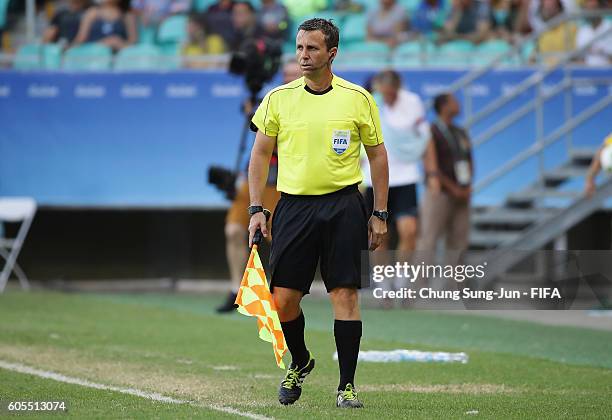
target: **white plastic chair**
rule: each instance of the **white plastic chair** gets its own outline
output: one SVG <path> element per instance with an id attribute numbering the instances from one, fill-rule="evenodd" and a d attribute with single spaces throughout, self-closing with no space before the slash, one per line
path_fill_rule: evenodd
<path id="1" fill-rule="evenodd" d="M 34 199 L 26 197 L 6 197 L 0 199 L 0 224 L 6 222 L 14 223 L 21 222 L 21 224 L 16 237 L 12 239 L 6 238 L 0 228 L 0 255 L 5 261 L 4 267 L 0 273 L 0 293 L 2 293 L 10 276 L 11 272 L 15 273 L 23 289 L 28 290 L 30 286 L 27 277 L 17 263 L 17 258 L 27 235 L 37 209 L 37 205 Z"/>

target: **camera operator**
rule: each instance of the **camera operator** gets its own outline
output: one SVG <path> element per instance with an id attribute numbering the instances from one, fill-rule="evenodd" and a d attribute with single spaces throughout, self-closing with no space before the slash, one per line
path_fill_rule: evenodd
<path id="1" fill-rule="evenodd" d="M 221 313 L 232 312 L 235 308 L 234 303 L 248 257 L 248 228 L 250 217 L 246 210 L 250 203 L 248 181 L 244 178 L 239 181 L 235 197 L 227 214 L 225 226 L 226 250 L 231 280 L 231 290 L 224 304 L 217 308 L 217 312 Z M 274 152 L 270 164 L 269 175 L 263 198 L 270 211 L 273 211 L 280 197 L 280 193 L 276 189 L 277 157 Z M 289 61 L 283 67 L 283 83 L 288 83 L 301 77 L 301 69 L 296 61 Z M 252 115 L 255 106 L 250 99 L 243 104 L 244 115 Z"/>

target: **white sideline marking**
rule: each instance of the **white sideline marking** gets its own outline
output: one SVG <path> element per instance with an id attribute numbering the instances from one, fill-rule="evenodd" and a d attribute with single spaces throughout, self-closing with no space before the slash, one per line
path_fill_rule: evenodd
<path id="1" fill-rule="evenodd" d="M 186 404 L 203 408 L 206 408 L 226 413 L 258 420 L 270 420 L 271 418 L 256 414 L 242 411 L 229 407 L 210 404 L 203 404 L 191 401 L 178 399 L 162 395 L 158 393 L 145 391 L 132 388 L 123 388 L 110 385 L 101 384 L 78 378 L 66 376 L 58 373 L 36 369 L 31 367 L 16 363 L 12 363 L 0 360 L 0 368 L 20 373 L 32 375 L 65 383 L 73 384 L 96 389 L 112 391 L 135 396 L 160 402 L 175 404 Z"/>

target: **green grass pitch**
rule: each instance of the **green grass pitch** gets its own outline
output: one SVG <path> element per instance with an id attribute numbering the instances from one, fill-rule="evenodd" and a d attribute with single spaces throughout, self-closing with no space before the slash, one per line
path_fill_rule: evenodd
<path id="1" fill-rule="evenodd" d="M 338 377 L 337 362 L 333 361 L 332 311 L 327 301 L 308 296 L 304 302 L 308 344 L 317 359 L 316 369 L 306 380 L 302 397 L 294 406 L 284 407 L 277 402 L 277 387 L 284 373 L 276 367 L 270 345 L 257 338 L 255 319 L 239 315 L 217 316 L 213 309 L 222 297 L 168 294 L 124 295 L 97 295 L 11 292 L 0 295 L 0 361 L 16 363 L 105 385 L 153 392 L 188 402 L 184 404 L 164 403 L 113 391 L 88 388 L 0 368 L 0 401 L 33 401 L 66 400 L 69 406 L 68 416 L 84 418 L 239 418 L 241 414 L 282 419 L 377 418 L 551 418 L 610 418 L 612 411 L 612 332 L 576 328 L 545 326 L 526 322 L 440 312 L 365 309 L 362 350 L 407 349 L 468 352 L 468 364 L 428 363 L 359 363 L 356 381 L 359 394 L 366 407 L 361 410 L 339 410 L 334 405 Z M 46 417 L 40 414 L 27 417 Z"/>

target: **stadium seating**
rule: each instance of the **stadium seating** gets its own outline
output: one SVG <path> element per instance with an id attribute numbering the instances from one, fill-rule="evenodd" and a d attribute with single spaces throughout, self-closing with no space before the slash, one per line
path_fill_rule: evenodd
<path id="1" fill-rule="evenodd" d="M 216 0 L 193 0 L 193 7 L 195 10 L 200 12 L 209 9 L 207 8 L 218 1 Z"/>
<path id="2" fill-rule="evenodd" d="M 440 45 L 438 48 L 430 57 L 430 64 L 435 66 L 446 67 L 451 67 L 466 66 L 470 64 L 473 53 L 475 49 L 474 45 L 470 41 L 464 40 L 456 40 Z"/>
<path id="3" fill-rule="evenodd" d="M 413 12 L 418 9 L 419 5 L 421 2 L 421 0 L 399 0 L 399 4 L 401 5 L 408 11 L 409 15 Z"/>
<path id="4" fill-rule="evenodd" d="M 356 53 L 381 54 L 389 54 L 390 50 L 389 46 L 382 42 L 364 41 L 366 42 L 358 42 L 347 44 L 344 48 L 344 50 Z"/>
<path id="5" fill-rule="evenodd" d="M 361 0 L 359 3 L 363 4 L 365 6 L 366 10 L 366 11 L 370 11 L 376 9 L 380 6 L 380 1 L 378 0 Z"/>
<path id="6" fill-rule="evenodd" d="M 184 15 L 175 15 L 169 17 L 163 21 L 159 28 L 157 35 L 157 41 L 160 45 L 175 44 L 182 44 L 187 38 L 187 17 Z"/>
<path id="7" fill-rule="evenodd" d="M 393 66 L 406 67 L 416 67 L 423 64 L 422 55 L 423 53 L 430 54 L 434 51 L 435 47 L 433 44 L 428 41 L 425 40 L 421 41 L 411 41 L 398 45 L 393 53 L 392 62 Z"/>
<path id="8" fill-rule="evenodd" d="M 476 47 L 476 54 L 473 54 L 471 58 L 471 64 L 484 66 L 488 64 L 496 57 L 503 53 L 508 52 L 512 48 L 510 44 L 504 40 L 500 39 L 495 39 L 484 42 Z M 513 60 L 507 58 L 503 63 L 509 64 L 513 64 Z"/>
<path id="9" fill-rule="evenodd" d="M 521 58 L 525 64 L 528 62 L 531 56 L 536 50 L 536 45 L 534 41 L 528 41 L 530 42 L 526 42 L 522 43 L 521 52 Z"/>
<path id="10" fill-rule="evenodd" d="M 366 40 L 367 30 L 367 14 L 354 14 L 346 17 L 344 21 L 344 26 L 342 29 L 341 38 L 341 42 L 351 43 L 352 42 L 360 42 Z"/>
<path id="11" fill-rule="evenodd" d="M 161 67 L 160 59 L 161 55 L 159 48 L 153 45 L 143 45 L 135 45 L 124 48 L 117 54 L 115 64 L 115 70 L 129 71 L 132 70 L 155 70 Z"/>
<path id="12" fill-rule="evenodd" d="M 10 0 L 0 0 L 0 29 L 1 29 L 5 26 L 7 18 L 7 14 L 8 6 L 10 2 Z"/>
<path id="13" fill-rule="evenodd" d="M 377 42 L 352 42 L 341 47 L 341 52 L 335 62 L 340 65 L 345 65 L 345 66 L 358 64 L 364 66 L 373 66 L 378 67 L 382 65 L 387 65 L 389 61 L 390 49 L 385 43 Z M 350 53 L 347 55 L 342 55 L 343 52 Z"/>
<path id="14" fill-rule="evenodd" d="M 161 53 L 160 58 L 159 68 L 165 70 L 170 70 L 177 69 L 181 67 L 181 46 L 178 44 L 169 44 L 165 45 L 160 45 L 159 48 Z"/>
<path id="15" fill-rule="evenodd" d="M 43 46 L 43 65 L 45 69 L 50 70 L 57 70 L 61 68 L 62 54 L 62 46 L 59 44 L 47 44 Z"/>
<path id="16" fill-rule="evenodd" d="M 180 68 L 181 64 L 181 45 L 187 40 L 187 24 L 188 18 L 184 15 L 173 15 L 164 20 L 159 29 L 157 35 L 157 43 L 161 52 L 161 62 L 160 67 L 166 70 L 170 70 Z"/>
<path id="17" fill-rule="evenodd" d="M 64 55 L 63 67 L 65 70 L 82 71 L 82 70 L 89 71 L 109 70 L 112 66 L 112 51 L 110 47 L 99 44 L 90 43 L 77 46 L 69 49 Z"/>
<path id="18" fill-rule="evenodd" d="M 297 29 L 300 24 L 304 21 L 316 17 L 326 19 L 333 19 L 334 23 L 339 27 L 344 28 L 345 14 L 334 11 L 322 11 L 317 13 L 301 16 L 291 20 L 290 29 L 291 38 L 297 33 Z M 294 45 L 293 45 L 295 41 L 291 40 L 292 48 L 291 52 L 293 52 Z M 344 39 L 344 32 L 341 32 L 341 39 Z"/>
<path id="19" fill-rule="evenodd" d="M 138 30 L 138 43 L 143 44 L 154 44 L 155 42 L 155 38 L 156 34 L 155 29 L 154 27 L 148 27 L 141 25 L 139 25 Z"/>
<path id="20" fill-rule="evenodd" d="M 17 50 L 14 61 L 14 68 L 18 70 L 39 70 L 43 69 L 48 70 L 56 70 L 61 67 L 62 47 L 58 44 L 24 44 Z"/>
<path id="21" fill-rule="evenodd" d="M 42 46 L 39 44 L 24 44 L 17 50 L 14 61 L 14 68 L 18 70 L 36 70 L 42 68 Z"/>

